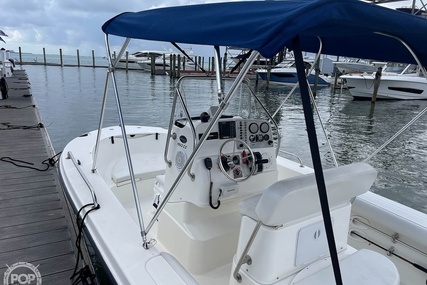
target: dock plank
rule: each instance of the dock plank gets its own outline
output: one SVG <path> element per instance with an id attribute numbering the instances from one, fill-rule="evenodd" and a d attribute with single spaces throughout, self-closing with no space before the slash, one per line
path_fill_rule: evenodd
<path id="1" fill-rule="evenodd" d="M 12 218 L 8 217 L 0 218 L 0 220 L 1 228 L 5 227 L 9 227 L 13 226 L 18 225 L 28 224 L 36 222 L 43 221 L 51 220 L 64 217 L 65 215 L 62 208 L 61 209 L 49 210 L 50 211 L 39 212 L 36 216 L 32 213 L 23 215 L 15 216 Z"/>
<path id="2" fill-rule="evenodd" d="M 48 259 L 40 260 L 33 263 L 36 267 L 38 264 L 38 269 L 42 276 L 42 284 L 65 284 L 63 282 L 72 275 L 74 267 L 70 267 L 68 263 L 72 263 L 68 255 L 60 255 L 62 256 L 53 257 Z M 0 276 L 3 276 L 7 268 L 0 268 Z"/>
<path id="3" fill-rule="evenodd" d="M 67 229 L 67 223 L 62 217 L 54 219 L 39 221 L 40 222 L 35 222 L 28 224 L 24 224 L 8 227 L 0 228 L 0 237 L 3 239 L 11 238 L 39 233 L 47 232 L 60 229 Z"/>
<path id="4" fill-rule="evenodd" d="M 35 213 L 46 211 L 58 209 L 62 209 L 62 206 L 59 200 L 56 200 L 52 201 L 44 202 L 40 204 L 33 204 L 16 207 L 14 207 L 4 208 L 0 209 L 0 218 L 7 217 L 12 217 L 27 214 L 37 214 Z M 0 237 L 1 239 L 1 234 Z"/>
<path id="5" fill-rule="evenodd" d="M 0 253 L 0 260 L 7 262 L 5 263 L 0 263 L 0 268 L 7 268 L 6 264 L 10 265 L 20 261 L 27 260 L 24 262 L 30 262 L 37 266 L 37 261 L 56 257 L 68 254 L 73 254 L 73 249 L 68 241 L 59 241 L 61 242 L 52 243 L 44 245 L 36 246 L 29 248 L 21 249 L 10 252 Z"/>
<path id="6" fill-rule="evenodd" d="M 43 284 L 72 284 L 70 277 L 73 271 L 76 260 L 74 244 L 75 230 L 70 224 L 71 217 L 60 186 L 56 167 L 50 167 L 45 171 L 39 171 L 32 169 L 20 167 L 5 161 L 10 158 L 27 162 L 34 165 L 16 162 L 20 165 L 25 165 L 43 169 L 47 167 L 41 162 L 55 155 L 48 136 L 47 131 L 42 125 L 35 102 L 32 97 L 29 80 L 24 70 L 15 70 L 12 77 L 6 78 L 9 88 L 9 98 L 5 100 L 0 100 L 0 244 L 0 276 L 4 275 L 8 267 L 17 262 L 29 262 L 38 267 L 42 276 Z"/>
<path id="7" fill-rule="evenodd" d="M 49 232 L 37 233 L 29 235 L 0 240 L 0 253 L 12 252 L 17 250 L 26 249 L 37 246 L 49 244 L 62 241 L 66 241 L 70 239 L 70 235 L 66 229 L 60 229 L 52 231 Z"/>

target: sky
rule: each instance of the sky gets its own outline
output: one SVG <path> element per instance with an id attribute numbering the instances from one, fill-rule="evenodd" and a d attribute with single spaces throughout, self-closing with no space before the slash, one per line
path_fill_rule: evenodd
<path id="1" fill-rule="evenodd" d="M 127 0 L 121 1 L 101 0 L 0 0 L 1 6 L 0 30 L 6 33 L 9 37 L 2 37 L 6 43 L 0 42 L 0 47 L 18 52 L 20 46 L 23 53 L 42 54 L 44 47 L 47 54 L 58 54 L 61 48 L 64 55 L 75 55 L 78 48 L 80 55 L 91 55 L 93 49 L 96 56 L 106 56 L 106 51 L 104 41 L 104 34 L 101 29 L 102 24 L 117 14 L 127 11 L 137 11 L 161 7 L 185 5 L 202 3 L 208 1 L 198 0 Z M 129 52 L 148 49 L 165 50 L 176 50 L 170 43 L 160 43 L 136 41 L 132 41 L 128 47 Z M 112 45 L 112 50 L 119 51 L 121 41 L 116 40 Z M 191 48 L 196 55 L 199 47 L 182 46 L 186 49 Z M 208 2 L 221 2 L 215 0 L 211 0 Z"/>
<path id="2" fill-rule="evenodd" d="M 1 0 L 1 8 L 0 29 L 9 36 L 3 38 L 7 43 L 0 42 L 0 48 L 18 51 L 20 46 L 23 53 L 42 54 L 44 47 L 47 54 L 59 54 L 60 47 L 64 55 L 75 55 L 78 48 L 80 55 L 91 55 L 93 49 L 96 56 L 106 56 L 106 51 L 104 41 L 104 35 L 101 29 L 102 24 L 117 14 L 127 11 L 137 11 L 161 7 L 197 4 L 204 2 L 219 2 L 227 0 L 127 0 L 121 1 L 103 0 Z M 159 50 L 168 50 L 177 51 L 170 43 L 145 42 L 133 40 L 127 48 L 130 53 L 140 50 L 152 49 Z M 187 46 L 182 47 L 187 50 L 192 49 L 195 55 L 212 56 L 214 51 L 207 51 L 205 47 Z M 118 52 L 122 43 L 111 38 L 112 50 Z M 405 0 L 410 4 L 413 0 Z"/>

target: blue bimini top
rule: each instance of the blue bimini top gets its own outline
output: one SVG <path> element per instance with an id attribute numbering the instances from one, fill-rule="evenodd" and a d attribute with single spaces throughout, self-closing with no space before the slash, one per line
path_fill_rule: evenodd
<path id="1" fill-rule="evenodd" d="M 397 38 L 403 40 L 419 58 L 422 65 L 427 66 L 427 20 L 410 14 L 355 0 L 292 0 L 288 1 L 252 1 L 206 4 L 153 9 L 139 12 L 128 12 L 117 15 L 102 26 L 102 30 L 107 34 L 129 38 L 204 45 L 231 46 L 256 50 L 266 57 L 271 58 L 285 47 L 292 50 L 292 39 L 299 37 L 302 50 L 316 53 L 320 47 L 318 37 L 322 38 L 323 46 L 322 53 L 327 54 L 379 60 L 409 63 L 416 63 L 410 52 Z"/>

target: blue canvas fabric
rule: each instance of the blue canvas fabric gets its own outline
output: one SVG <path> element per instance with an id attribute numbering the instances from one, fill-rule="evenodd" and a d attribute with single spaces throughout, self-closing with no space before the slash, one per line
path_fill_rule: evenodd
<path id="1" fill-rule="evenodd" d="M 415 63 L 413 57 L 401 43 L 395 39 L 380 35 L 375 32 L 386 33 L 402 39 L 412 48 L 420 59 L 423 65 L 427 66 L 427 20 L 402 12 L 389 9 L 355 0 L 293 0 L 289 1 L 253 1 L 207 4 L 164 8 L 135 12 L 122 13 L 111 19 L 102 26 L 102 30 L 107 34 L 130 38 L 160 41 L 206 45 L 231 46 L 256 50 L 266 57 L 272 57 L 284 47 L 292 49 L 292 38 L 300 36 L 302 51 L 317 52 L 319 47 L 318 37 L 322 37 L 324 54 L 338 55 L 389 61 Z"/>

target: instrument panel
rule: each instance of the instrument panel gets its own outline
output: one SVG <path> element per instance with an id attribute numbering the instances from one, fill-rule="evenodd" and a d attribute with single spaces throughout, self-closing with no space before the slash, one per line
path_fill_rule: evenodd
<path id="1" fill-rule="evenodd" d="M 273 145 L 272 131 L 270 125 L 267 121 L 261 120 L 257 120 L 237 119 L 233 118 L 233 119 L 222 120 L 218 122 L 218 133 L 211 132 L 210 138 L 229 139 L 233 138 L 237 138 L 242 140 L 248 144 L 253 147 L 269 147 Z"/>

